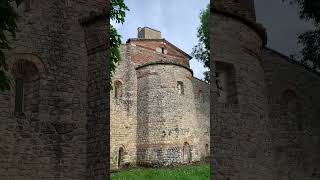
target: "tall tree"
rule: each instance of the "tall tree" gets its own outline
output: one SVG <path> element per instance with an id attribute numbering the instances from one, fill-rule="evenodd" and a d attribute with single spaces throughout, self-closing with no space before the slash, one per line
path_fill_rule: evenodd
<path id="1" fill-rule="evenodd" d="M 116 68 L 116 64 L 120 61 L 120 52 L 119 48 L 121 44 L 121 37 L 115 28 L 111 25 L 110 26 L 110 47 L 111 51 L 110 58 L 110 79 L 108 80 L 112 80 L 111 79 Z M 129 10 L 129 8 L 125 5 L 124 0 L 111 0 L 111 4 L 110 19 L 113 20 L 117 23 L 121 23 L 123 24 L 125 20 L 125 12 Z M 110 82 L 111 84 L 111 81 L 109 81 Z"/>
<path id="2" fill-rule="evenodd" d="M 13 6 L 15 2 L 18 6 L 20 4 L 20 0 L 15 1 L 13 0 L 0 0 L 0 91 L 9 90 L 10 88 L 10 79 L 8 73 L 8 68 L 5 57 L 4 51 L 10 49 L 8 37 L 11 34 L 12 37 L 15 37 L 15 35 L 17 28 L 17 23 L 16 23 L 18 16 L 13 7 Z"/>
<path id="3" fill-rule="evenodd" d="M 192 56 L 193 56 L 198 60 L 204 63 L 204 67 L 209 68 L 210 68 L 210 48 L 209 29 L 210 7 L 210 5 L 208 5 L 205 9 L 200 12 L 200 25 L 197 32 L 197 36 L 199 40 L 198 44 L 193 48 L 192 52 Z M 206 71 L 205 73 L 204 71 L 205 81 L 210 82 L 210 71 Z"/>
<path id="4" fill-rule="evenodd" d="M 316 29 L 306 31 L 298 36 L 299 42 L 299 43 L 303 45 L 303 49 L 301 51 L 301 58 L 298 57 L 301 63 L 307 66 L 312 68 L 314 70 L 319 71 L 320 69 L 320 1 L 318 0 L 283 0 L 289 2 L 290 4 L 294 4 L 298 5 L 300 18 L 307 21 L 311 21 L 314 25 Z"/>

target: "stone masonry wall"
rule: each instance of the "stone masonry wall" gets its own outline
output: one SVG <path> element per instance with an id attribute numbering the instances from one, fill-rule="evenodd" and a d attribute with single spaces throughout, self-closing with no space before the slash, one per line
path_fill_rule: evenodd
<path id="1" fill-rule="evenodd" d="M 200 156 L 202 161 L 208 158 L 210 154 L 210 148 L 209 150 L 210 144 L 210 112 L 210 88 L 209 84 L 208 84 L 203 81 L 193 77 L 192 81 L 194 98 L 195 108 L 196 109 L 195 114 L 196 112 L 195 118 L 198 123 L 197 122 L 198 126 L 193 128 L 194 132 L 193 133 L 195 134 L 194 138 L 198 138 L 199 144 L 198 142 L 198 147 L 200 151 Z"/>
<path id="2" fill-rule="evenodd" d="M 125 156 L 121 164 L 129 163 L 132 165 L 136 165 L 136 154 L 137 112 L 137 78 L 135 69 L 136 65 L 131 60 L 132 57 L 131 52 L 131 46 L 121 45 L 121 60 L 118 66 L 114 75 L 112 82 L 120 81 L 122 84 L 121 92 L 117 93 L 122 95 L 118 97 L 115 97 L 115 83 L 113 83 L 113 88 L 110 94 L 110 101 L 111 107 L 110 111 L 111 121 L 110 134 L 111 132 L 110 159 L 111 169 L 122 168 L 118 166 L 119 152 L 119 148 L 123 147 Z"/>
<path id="3" fill-rule="evenodd" d="M 87 87 L 87 108 L 86 110 L 88 119 L 87 120 L 87 175 L 89 179 L 106 179 L 109 167 L 109 148 L 105 148 L 109 146 L 109 122 L 110 118 L 109 111 L 109 85 L 107 79 L 108 77 L 106 69 L 108 69 L 108 65 L 107 60 L 109 56 L 109 51 L 107 51 L 107 47 L 108 37 L 106 31 L 108 28 L 103 15 L 103 18 L 97 19 L 90 23 L 84 26 L 88 58 Z"/>
<path id="4" fill-rule="evenodd" d="M 18 23 L 19 31 L 13 45 L 13 50 L 8 53 L 8 64 L 12 67 L 15 62 L 24 59 L 35 64 L 40 74 L 38 113 L 27 114 L 18 116 L 14 114 L 14 86 L 11 92 L 0 93 L 0 102 L 1 140 L 0 147 L 1 151 L 0 160 L 0 179 L 87 179 L 87 102 L 87 86 L 88 58 L 84 30 L 80 23 L 79 18 L 86 16 L 92 10 L 97 11 L 103 9 L 106 5 L 106 1 L 62 1 L 40 1 L 32 1 L 29 8 L 23 4 L 17 9 L 21 17 Z M 100 66 L 105 71 L 106 67 Z"/>
<path id="5" fill-rule="evenodd" d="M 203 159 L 208 156 L 209 136 L 209 103 L 208 99 L 209 95 L 209 88 L 207 84 L 192 77 L 191 71 L 187 69 L 190 63 L 186 63 L 182 66 L 171 64 L 172 63 L 180 64 L 179 59 L 187 62 L 187 59 L 182 59 L 181 55 L 177 57 L 169 54 L 162 54 L 156 51 L 155 45 L 148 48 L 138 46 L 133 42 L 121 46 L 121 59 L 113 79 L 114 85 L 118 83 L 122 84 L 121 91 L 122 97 L 116 97 L 115 88 L 111 91 L 111 144 L 110 163 L 112 169 L 117 169 L 119 162 L 119 150 L 124 149 L 120 164 L 125 165 L 150 165 L 154 166 L 161 165 L 171 165 L 183 163 L 182 153 L 184 144 L 186 141 L 191 149 L 192 161 L 197 161 Z M 184 83 L 184 95 L 178 95 L 177 84 L 178 80 Z M 158 62 L 162 64 L 155 64 L 144 66 L 152 62 Z M 202 92 L 202 98 L 198 97 L 200 89 Z M 174 49 L 167 48 L 169 52 L 174 52 Z"/>
<path id="6" fill-rule="evenodd" d="M 132 61 L 133 61 L 138 64 L 143 64 L 155 62 L 161 62 L 163 61 L 175 63 L 189 68 L 190 67 L 189 63 L 189 59 L 188 59 L 178 51 L 170 45 L 166 45 L 164 44 L 165 42 L 161 40 L 152 41 L 148 40 L 144 40 L 140 41 L 133 41 L 129 44 L 136 46 L 134 52 L 132 52 Z M 156 52 L 156 49 L 160 47 L 165 47 L 166 54 L 161 54 L 160 52 Z"/>
<path id="7" fill-rule="evenodd" d="M 138 128 L 139 126 L 137 137 L 137 159 L 140 164 L 156 166 L 159 165 L 168 165 L 180 163 L 182 162 L 182 148 L 184 143 L 186 142 L 192 147 L 192 160 L 196 160 L 199 159 L 199 151 L 198 149 L 199 139 L 195 138 L 193 132 L 193 127 L 198 127 L 198 121 L 195 121 L 195 106 L 194 102 L 192 81 L 190 72 L 184 68 L 173 65 L 150 65 L 137 69 L 138 87 Z M 179 94 L 177 87 L 177 82 L 179 81 L 183 82 L 183 94 Z"/>
<path id="8" fill-rule="evenodd" d="M 319 121 L 320 117 L 320 107 L 318 103 L 320 100 L 319 90 L 320 92 L 320 78 L 319 74 L 312 73 L 300 65 L 291 61 L 286 57 L 272 50 L 265 49 L 263 53 L 263 64 L 265 72 L 265 80 L 268 92 L 269 106 L 269 115 L 271 127 L 273 149 L 273 173 L 276 179 L 290 179 L 294 180 L 303 179 L 320 179 L 320 158 L 319 154 L 320 144 L 320 125 Z M 289 91 L 294 92 L 296 100 L 293 104 L 288 101 L 284 93 Z M 297 106 L 296 108 L 292 108 L 292 105 Z"/>
<path id="9" fill-rule="evenodd" d="M 237 101 L 223 103 L 216 101 L 213 110 L 214 115 L 212 119 L 211 141 L 213 148 L 213 166 L 215 170 L 213 173 L 216 179 L 222 179 L 226 178 L 233 179 L 272 179 L 270 170 L 271 166 L 271 148 L 270 135 L 268 131 L 269 122 L 267 115 L 267 103 L 264 80 L 264 74 L 261 63 L 260 57 L 262 44 L 262 40 L 256 32 L 240 21 L 224 15 L 214 13 L 211 17 L 211 22 L 213 22 L 211 35 L 213 46 L 214 61 L 228 63 L 234 68 L 234 86 L 236 90 L 235 95 Z"/>

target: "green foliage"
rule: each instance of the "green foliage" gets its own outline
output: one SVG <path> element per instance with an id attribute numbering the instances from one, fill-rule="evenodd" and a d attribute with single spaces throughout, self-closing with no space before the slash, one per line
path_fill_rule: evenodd
<path id="1" fill-rule="evenodd" d="M 8 68 L 5 57 L 4 51 L 10 49 L 9 42 L 7 36 L 9 32 L 13 37 L 15 37 L 15 33 L 17 29 L 17 25 L 16 23 L 18 16 L 14 10 L 12 6 L 13 0 L 0 0 L 0 91 L 9 90 L 10 88 L 10 82 L 8 74 Z"/>
<path id="2" fill-rule="evenodd" d="M 111 180 L 206 180 L 210 179 L 210 169 L 209 165 L 188 165 L 190 166 L 185 166 L 173 168 L 158 168 L 154 169 L 150 168 L 142 168 L 129 170 L 125 171 L 121 171 L 116 173 L 111 173 Z"/>
<path id="3" fill-rule="evenodd" d="M 116 29 L 112 26 L 110 28 L 110 40 L 111 58 L 110 68 L 111 76 L 114 71 L 115 71 L 116 67 L 116 65 L 120 60 L 120 54 L 119 47 L 121 43 L 121 37 L 118 33 Z"/>
<path id="4" fill-rule="evenodd" d="M 289 2 L 290 4 L 294 4 L 298 5 L 300 18 L 305 20 L 307 21 L 311 21 L 315 25 L 315 29 L 313 30 L 309 30 L 303 33 L 298 36 L 299 42 L 299 43 L 303 45 L 303 49 L 301 51 L 301 56 L 303 56 L 299 59 L 302 64 L 308 67 L 311 67 L 313 70 L 318 71 L 320 70 L 320 1 L 316 0 L 283 0 Z M 296 57 L 298 56 L 293 56 Z"/>
<path id="5" fill-rule="evenodd" d="M 125 5 L 124 0 L 111 0 L 111 6 L 110 17 L 111 19 L 116 21 L 118 23 L 124 23 L 124 19 L 126 14 L 125 13 L 126 10 L 129 10 L 129 8 Z"/>
<path id="6" fill-rule="evenodd" d="M 204 64 L 204 67 L 210 68 L 210 49 L 209 28 L 210 9 L 209 4 L 206 9 L 200 12 L 200 26 L 198 29 L 197 36 L 199 40 L 198 44 L 194 47 L 192 51 L 192 55 L 201 62 L 205 63 Z M 205 79 L 208 82 L 210 82 L 210 78 L 209 80 L 210 75 L 209 71 L 205 72 L 204 71 Z"/>
<path id="7" fill-rule="evenodd" d="M 110 52 L 111 50 L 110 57 L 110 70 L 109 79 L 110 81 L 115 71 L 117 63 L 120 61 L 120 52 L 119 48 L 121 44 L 121 37 L 118 33 L 116 29 L 111 25 L 110 26 Z M 110 3 L 111 3 L 110 18 L 111 20 L 115 20 L 116 23 L 124 23 L 125 15 L 125 11 L 129 10 L 127 6 L 125 5 L 124 0 L 111 0 Z"/>
<path id="8" fill-rule="evenodd" d="M 282 0 L 288 2 L 291 4 L 297 4 L 300 10 L 299 12 L 300 16 L 301 19 L 312 20 L 319 24 L 320 20 L 320 1 L 316 0 Z"/>
<path id="9" fill-rule="evenodd" d="M 301 52 L 302 58 L 300 61 L 305 65 L 308 66 L 317 71 L 319 71 L 320 65 L 320 28 L 315 29 L 317 30 L 311 30 L 299 35 L 299 43 L 303 44 L 304 47 L 303 48 Z"/>

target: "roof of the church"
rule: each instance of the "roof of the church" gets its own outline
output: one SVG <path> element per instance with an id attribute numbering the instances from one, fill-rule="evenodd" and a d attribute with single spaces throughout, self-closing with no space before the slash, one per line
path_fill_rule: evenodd
<path id="1" fill-rule="evenodd" d="M 192 56 L 191 56 L 176 46 L 165 39 L 164 38 L 160 39 L 153 39 L 137 38 L 131 38 L 127 40 L 126 43 L 128 43 L 136 41 L 154 41 L 152 42 L 158 41 L 163 42 L 169 45 L 173 48 L 179 52 L 183 55 L 190 60 L 191 58 L 192 60 Z"/>
<path id="2" fill-rule="evenodd" d="M 280 52 L 275 50 L 268 47 L 264 47 L 265 50 L 275 54 L 279 56 L 283 59 L 290 63 L 295 64 L 305 69 L 310 72 L 320 76 L 320 72 L 316 70 L 312 69 L 312 68 L 302 64 L 297 60 L 290 57 Z"/>

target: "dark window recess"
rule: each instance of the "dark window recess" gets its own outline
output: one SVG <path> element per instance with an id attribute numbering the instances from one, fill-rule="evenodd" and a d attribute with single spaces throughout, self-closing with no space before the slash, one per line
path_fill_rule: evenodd
<path id="1" fill-rule="evenodd" d="M 122 167 L 122 163 L 124 154 L 124 150 L 121 146 L 119 149 L 118 156 L 118 168 L 121 168 Z"/>
<path id="2" fill-rule="evenodd" d="M 191 148 L 190 146 L 186 141 L 183 146 L 183 162 L 186 163 L 190 163 L 192 159 L 191 154 Z"/>
<path id="3" fill-rule="evenodd" d="M 116 81 L 115 84 L 115 98 L 117 98 L 122 97 L 122 83 L 120 81 Z"/>
<path id="4" fill-rule="evenodd" d="M 19 5 L 25 0 L 16 0 L 16 3 L 19 8 Z"/>
<path id="5" fill-rule="evenodd" d="M 184 87 L 183 82 L 179 81 L 178 80 L 177 85 L 178 93 L 182 95 L 184 95 Z"/>
<path id="6" fill-rule="evenodd" d="M 218 90 L 221 90 L 219 91 L 224 90 L 222 86 L 222 83 L 218 72 L 216 72 L 216 83 Z"/>
<path id="7" fill-rule="evenodd" d="M 23 88 L 23 83 L 24 85 L 23 79 L 21 79 L 17 78 L 15 81 L 16 86 L 15 97 L 15 112 L 18 113 L 22 113 L 23 111 L 23 103 L 24 105 L 23 100 L 24 95 Z"/>
<path id="8" fill-rule="evenodd" d="M 165 51 L 164 47 L 161 47 L 161 51 L 163 55 L 164 53 L 164 49 Z"/>
<path id="9" fill-rule="evenodd" d="M 24 113 L 38 113 L 39 101 L 40 80 L 39 73 L 35 65 L 31 62 L 23 60 L 21 60 L 19 61 L 13 65 L 13 69 L 12 70 L 16 79 L 15 80 L 15 98 L 14 111 L 19 114 Z"/>
<path id="10" fill-rule="evenodd" d="M 208 143 L 207 145 L 206 143 L 205 148 L 206 156 L 209 156 L 210 155 L 210 151 Z"/>
<path id="11" fill-rule="evenodd" d="M 216 79 L 217 93 L 218 97 L 218 101 L 222 103 L 233 104 L 237 104 L 238 100 L 237 99 L 237 90 L 235 76 L 235 70 L 233 65 L 229 63 L 216 61 L 216 74 L 215 72 Z"/>
<path id="12" fill-rule="evenodd" d="M 27 12 L 31 10 L 31 0 L 25 0 L 25 12 Z"/>

